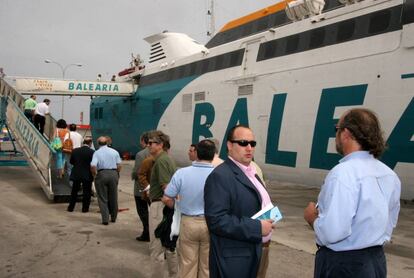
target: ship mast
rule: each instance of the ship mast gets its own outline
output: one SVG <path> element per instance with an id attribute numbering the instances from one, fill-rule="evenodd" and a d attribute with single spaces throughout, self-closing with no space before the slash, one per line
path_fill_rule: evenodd
<path id="1" fill-rule="evenodd" d="M 210 39 L 215 33 L 215 21 L 214 4 L 215 0 L 209 0 L 208 7 L 207 15 L 208 27 L 207 35 Z"/>

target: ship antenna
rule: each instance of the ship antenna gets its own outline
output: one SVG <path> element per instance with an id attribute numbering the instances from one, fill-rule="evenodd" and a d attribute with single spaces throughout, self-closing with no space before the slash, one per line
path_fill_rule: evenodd
<path id="1" fill-rule="evenodd" d="M 208 23 L 208 28 L 207 35 L 210 39 L 215 33 L 215 20 L 214 3 L 216 1 L 212 0 L 209 0 L 209 5 L 207 13 Z"/>

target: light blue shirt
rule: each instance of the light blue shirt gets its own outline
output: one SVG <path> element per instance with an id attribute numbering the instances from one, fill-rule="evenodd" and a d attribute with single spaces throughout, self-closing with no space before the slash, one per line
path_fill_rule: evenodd
<path id="1" fill-rule="evenodd" d="M 174 198 L 179 194 L 179 200 L 177 204 L 182 214 L 191 216 L 200 215 L 204 215 L 204 191 L 205 181 L 214 168 L 212 164 L 199 162 L 193 162 L 191 166 L 179 169 L 173 176 L 164 193 L 167 197 Z"/>
<path id="2" fill-rule="evenodd" d="M 94 152 L 92 160 L 90 166 L 94 166 L 98 169 L 96 170 L 107 169 L 117 169 L 117 164 L 121 164 L 121 159 L 118 152 L 115 150 L 105 145 L 101 146 L 98 150 Z"/>
<path id="3" fill-rule="evenodd" d="M 393 229 L 397 223 L 400 206 L 401 183 L 394 171 L 365 151 L 352 152 L 342 159 L 339 164 L 331 170 L 326 179 L 318 198 L 319 215 L 314 224 L 317 245 L 325 246 L 335 251 L 355 250 L 383 244 L 390 240 Z"/>

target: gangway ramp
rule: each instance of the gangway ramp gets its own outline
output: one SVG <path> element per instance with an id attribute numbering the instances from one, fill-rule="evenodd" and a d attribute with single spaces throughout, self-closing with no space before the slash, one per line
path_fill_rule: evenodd
<path id="1" fill-rule="evenodd" d="M 0 113 L 7 124 L 13 138 L 17 144 L 35 173 L 42 188 L 49 200 L 59 201 L 66 200 L 70 197 L 71 189 L 67 175 L 62 179 L 57 179 L 57 172 L 55 160 L 55 152 L 50 146 L 48 139 L 53 137 L 55 131 L 56 121 L 48 114 L 46 118 L 45 132 L 44 137 L 25 116 L 23 112 L 24 97 L 11 86 L 4 79 L 0 78 L 0 96 L 3 103 Z"/>

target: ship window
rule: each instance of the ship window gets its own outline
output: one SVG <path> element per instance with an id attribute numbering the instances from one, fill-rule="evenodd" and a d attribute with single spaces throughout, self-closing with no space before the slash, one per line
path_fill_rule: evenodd
<path id="1" fill-rule="evenodd" d="M 336 41 L 339 42 L 347 41 L 347 40 L 351 39 L 354 33 L 355 27 L 355 21 L 353 20 L 348 20 L 346 21 L 340 22 L 338 25 L 338 29 Z"/>
<path id="2" fill-rule="evenodd" d="M 101 119 L 103 118 L 103 107 L 100 107 L 99 109 L 98 118 Z"/>
<path id="3" fill-rule="evenodd" d="M 309 48 L 312 49 L 317 48 L 323 45 L 325 36 L 325 29 L 323 28 L 319 28 L 311 31 L 310 37 Z"/>
<path id="4" fill-rule="evenodd" d="M 192 64 L 191 62 L 190 69 L 190 76 L 195 74 L 196 70 L 197 62 L 193 62 Z"/>
<path id="5" fill-rule="evenodd" d="M 249 84 L 251 85 L 247 85 L 239 86 L 238 89 L 238 94 L 239 96 L 244 95 L 249 95 L 253 94 L 253 85 Z"/>
<path id="6" fill-rule="evenodd" d="M 267 43 L 265 47 L 264 54 L 264 58 L 267 59 L 273 57 L 275 57 L 276 52 L 277 48 L 277 41 L 273 41 L 268 43 Z"/>
<path id="7" fill-rule="evenodd" d="M 389 25 L 390 21 L 391 13 L 390 15 L 390 10 L 385 10 L 373 14 L 370 18 L 369 28 L 369 32 L 370 34 L 374 33 L 378 33 L 387 29 Z"/>
<path id="8" fill-rule="evenodd" d="M 223 69 L 223 67 L 224 55 L 218 55 L 220 56 L 216 56 L 215 59 L 215 69 L 218 70 Z"/>
<path id="9" fill-rule="evenodd" d="M 99 108 L 95 108 L 94 118 L 97 119 L 99 119 Z"/>
<path id="10" fill-rule="evenodd" d="M 183 94 L 182 99 L 182 112 L 192 112 L 192 94 Z"/>
<path id="11" fill-rule="evenodd" d="M 194 101 L 205 101 L 205 92 L 196 92 L 194 95 Z"/>
<path id="12" fill-rule="evenodd" d="M 162 99 L 158 98 L 152 101 L 153 114 L 156 115 L 160 113 L 161 111 L 161 100 Z"/>
<path id="13" fill-rule="evenodd" d="M 299 37 L 298 35 L 294 35 L 287 38 L 286 47 L 286 54 L 296 53 L 295 52 L 297 51 L 299 43 Z"/>
<path id="14" fill-rule="evenodd" d="M 209 66 L 209 59 L 205 59 L 207 60 L 203 60 L 202 63 L 202 73 L 204 73 L 208 72 Z"/>
<path id="15" fill-rule="evenodd" d="M 240 63 L 238 63 L 240 54 L 240 52 L 236 51 L 238 52 L 235 52 L 231 53 L 230 58 L 230 65 L 228 66 L 232 67 L 236 66 Z"/>

